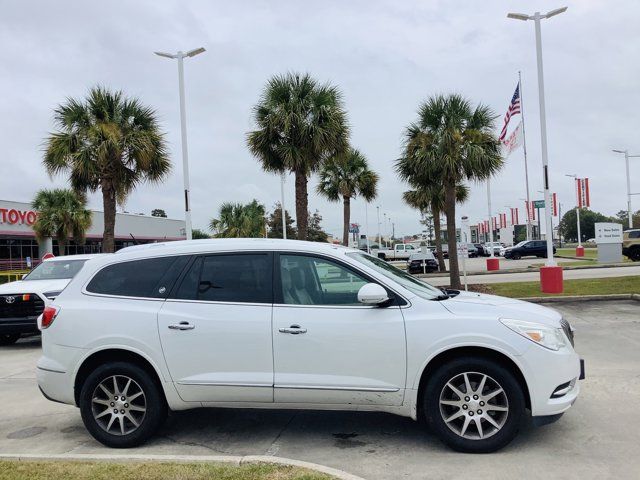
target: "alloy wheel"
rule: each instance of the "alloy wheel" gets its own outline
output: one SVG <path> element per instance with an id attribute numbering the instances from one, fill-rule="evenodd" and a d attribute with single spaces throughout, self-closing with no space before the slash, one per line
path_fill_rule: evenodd
<path id="1" fill-rule="evenodd" d="M 444 385 L 439 398 L 440 413 L 444 422 L 449 429 L 461 437 L 472 440 L 480 440 L 488 438 L 500 431 L 505 424 L 509 413 L 509 405 L 507 396 L 501 385 L 493 378 L 485 374 L 477 372 L 465 372 L 456 375 Z"/>
<path id="2" fill-rule="evenodd" d="M 143 422 L 146 415 L 147 406 L 144 392 L 138 383 L 131 378 L 123 375 L 114 375 L 106 378 L 99 383 L 92 394 L 91 405 L 94 420 L 103 430 L 110 434 L 120 436 L 128 435 L 138 429 Z"/>

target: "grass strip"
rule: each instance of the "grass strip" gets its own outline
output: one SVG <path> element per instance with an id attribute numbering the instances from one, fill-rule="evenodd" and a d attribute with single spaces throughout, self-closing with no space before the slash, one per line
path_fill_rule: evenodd
<path id="1" fill-rule="evenodd" d="M 0 461 L 0 480 L 111 480 L 115 478 L 143 480 L 263 480 L 329 480 L 335 478 L 328 475 L 296 467 L 264 463 L 238 465 L 219 463 L 197 463 L 132 462 L 120 463 L 69 461 Z"/>

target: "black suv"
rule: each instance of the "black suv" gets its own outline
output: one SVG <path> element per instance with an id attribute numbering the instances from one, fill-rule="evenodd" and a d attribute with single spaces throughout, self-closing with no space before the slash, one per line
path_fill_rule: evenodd
<path id="1" fill-rule="evenodd" d="M 512 247 L 506 249 L 504 255 L 505 258 L 517 260 L 523 257 L 530 256 L 547 258 L 547 252 L 546 241 L 542 240 L 532 240 L 530 241 L 523 241 Z M 556 248 L 554 245 L 553 249 L 553 253 L 556 254 Z"/>

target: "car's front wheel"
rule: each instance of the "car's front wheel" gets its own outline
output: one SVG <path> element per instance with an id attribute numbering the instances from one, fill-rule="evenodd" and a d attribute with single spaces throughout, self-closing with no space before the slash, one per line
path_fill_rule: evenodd
<path id="1" fill-rule="evenodd" d="M 140 445 L 155 433 L 166 417 L 167 407 L 163 394 L 158 386 L 147 372 L 137 365 L 123 362 L 114 362 L 101 365 L 89 375 L 81 388 L 80 403 L 81 415 L 86 428 L 95 439 L 107 446 L 117 448 L 126 448 Z"/>
<path id="2" fill-rule="evenodd" d="M 427 422 L 442 441 L 457 451 L 475 453 L 484 453 L 496 451 L 508 444 L 516 436 L 525 411 L 525 401 L 522 389 L 512 373 L 493 361 L 478 357 L 464 357 L 450 362 L 439 367 L 428 380 L 424 393 L 424 410 Z"/>

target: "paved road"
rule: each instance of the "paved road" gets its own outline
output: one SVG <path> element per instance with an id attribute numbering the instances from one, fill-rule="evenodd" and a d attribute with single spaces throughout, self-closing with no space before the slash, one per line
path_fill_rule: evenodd
<path id="1" fill-rule="evenodd" d="M 573 279 L 596 278 L 603 278 L 627 276 L 640 276 L 640 265 L 637 266 L 584 269 L 566 270 L 562 273 L 565 280 Z M 484 283 L 486 284 L 497 283 L 535 281 L 540 280 L 540 275 L 538 271 L 533 272 L 474 275 L 468 275 L 467 279 L 469 284 L 479 284 Z M 429 283 L 436 286 L 442 286 L 449 285 L 449 276 L 440 276 L 438 277 L 427 277 L 423 279 Z"/>
<path id="2" fill-rule="evenodd" d="M 573 408 L 557 423 L 539 428 L 527 427 L 513 443 L 501 452 L 491 455 L 468 455 L 455 453 L 442 446 L 432 435 L 410 420 L 386 414 L 241 410 L 200 410 L 176 414 L 167 423 L 158 437 L 143 447 L 118 453 L 273 455 L 313 462 L 345 470 L 369 479 L 518 479 L 560 478 L 567 479 L 638 479 L 640 467 L 640 303 L 628 301 L 563 304 L 559 308 L 577 329 L 577 348 L 586 360 L 587 372 L 582 394 Z M 39 342 L 33 339 L 0 351 L 0 453 L 112 453 L 91 438 L 85 431 L 76 408 L 49 402 L 40 395 L 35 384 L 34 364 L 39 354 Z"/>

